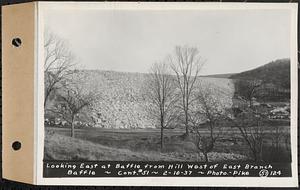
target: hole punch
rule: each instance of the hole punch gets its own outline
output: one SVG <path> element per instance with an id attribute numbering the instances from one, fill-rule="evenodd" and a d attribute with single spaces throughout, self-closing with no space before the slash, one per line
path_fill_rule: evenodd
<path id="1" fill-rule="evenodd" d="M 12 148 L 16 151 L 20 149 L 21 149 L 21 143 L 18 141 L 16 141 L 12 143 Z"/>
<path id="2" fill-rule="evenodd" d="M 12 41 L 12 45 L 15 47 L 20 47 L 22 43 L 22 40 L 19 38 L 14 38 Z"/>

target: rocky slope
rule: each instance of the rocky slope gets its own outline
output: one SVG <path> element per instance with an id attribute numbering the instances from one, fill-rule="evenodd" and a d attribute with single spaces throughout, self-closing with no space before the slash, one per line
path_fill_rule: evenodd
<path id="1" fill-rule="evenodd" d="M 92 107 L 86 115 L 84 120 L 93 123 L 93 126 L 104 128 L 154 128 L 155 126 L 153 121 L 147 113 L 147 107 L 152 106 L 148 98 L 147 100 L 146 89 L 147 88 L 146 81 L 150 74 L 117 72 L 111 71 L 87 70 L 82 70 L 77 73 L 78 77 L 85 80 L 78 82 L 86 91 L 92 91 L 96 96 L 95 100 L 93 103 Z M 226 102 L 230 104 L 233 93 L 233 85 L 230 79 L 226 79 L 203 77 L 199 77 L 198 82 L 198 89 L 200 84 L 207 87 L 217 89 L 215 95 L 222 99 Z"/>

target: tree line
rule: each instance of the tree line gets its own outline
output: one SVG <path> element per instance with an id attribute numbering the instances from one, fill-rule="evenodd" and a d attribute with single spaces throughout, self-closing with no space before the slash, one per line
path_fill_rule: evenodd
<path id="1" fill-rule="evenodd" d="M 266 108 L 254 105 L 255 98 L 263 86 L 263 81 L 254 79 L 252 80 L 241 80 L 235 79 L 234 82 L 235 93 L 231 100 L 222 100 L 222 97 L 229 96 L 226 91 L 211 85 L 204 85 L 201 81 L 199 74 L 205 61 L 201 57 L 197 48 L 185 46 L 178 46 L 173 53 L 160 62 L 154 63 L 150 70 L 150 77 L 146 82 L 148 98 L 152 105 L 147 109 L 150 116 L 155 120 L 161 131 L 160 144 L 161 152 L 164 148 L 164 133 L 165 129 L 170 129 L 179 125 L 185 127 L 185 132 L 182 136 L 183 140 L 189 140 L 193 142 L 200 153 L 204 155 L 205 161 L 208 161 L 208 153 L 212 152 L 218 139 L 224 136 L 223 131 L 229 128 L 236 128 L 246 144 L 254 161 L 263 161 L 263 144 L 266 137 L 266 128 L 270 126 Z M 240 103 L 233 105 L 228 105 L 228 101 L 234 101 L 233 98 Z"/>
<path id="2" fill-rule="evenodd" d="M 78 78 L 78 71 L 76 68 L 77 64 L 75 57 L 69 49 L 66 41 L 60 38 L 54 34 L 46 30 L 44 37 L 44 82 L 45 86 L 44 95 L 44 106 L 46 115 L 48 112 L 58 116 L 68 123 L 71 127 L 71 136 L 75 138 L 75 123 L 76 119 L 84 110 L 89 108 L 92 104 L 95 98 L 95 94 L 82 88 L 82 85 L 78 84 L 78 81 L 85 81 L 85 77 Z M 58 103 L 53 105 L 49 110 L 47 104 L 51 98 L 55 98 Z"/>

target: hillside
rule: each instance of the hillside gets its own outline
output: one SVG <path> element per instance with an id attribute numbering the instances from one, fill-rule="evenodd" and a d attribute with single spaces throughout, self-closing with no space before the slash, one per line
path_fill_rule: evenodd
<path id="1" fill-rule="evenodd" d="M 226 74 L 221 74 L 207 75 L 201 77 L 217 78 L 229 78 L 237 73 L 228 73 Z"/>
<path id="2" fill-rule="evenodd" d="M 45 138 L 45 144 L 44 159 L 47 160 L 94 160 L 98 161 L 100 160 L 105 161 L 109 160 L 120 161 L 204 161 L 204 157 L 196 152 L 181 152 L 184 150 L 182 147 L 179 152 L 166 152 L 162 153 L 155 151 L 149 151 L 145 150 L 141 151 L 134 151 L 124 148 L 119 148 L 113 147 L 91 142 L 89 140 L 85 140 L 73 138 L 63 135 L 56 134 L 47 132 Z M 243 155 L 235 153 L 212 152 L 208 154 L 211 161 L 240 160 L 246 160 L 247 157 Z"/>
<path id="3" fill-rule="evenodd" d="M 280 60 L 273 61 L 260 67 L 247 71 L 236 74 L 235 74 L 229 77 L 232 79 L 259 79 L 265 82 L 265 83 L 269 83 L 274 85 L 280 88 L 286 89 L 290 89 L 290 60 L 288 59 L 278 59 Z"/>
<path id="4" fill-rule="evenodd" d="M 162 154 L 144 153 L 134 152 L 127 149 L 119 149 L 101 145 L 90 142 L 61 135 L 54 134 L 52 135 L 46 135 L 45 142 L 45 154 L 44 159 L 49 160 L 113 160 L 117 159 L 121 161 L 127 160 L 128 161 L 135 161 L 139 160 L 144 161 L 180 161 L 179 159 L 173 158 L 167 156 Z"/>

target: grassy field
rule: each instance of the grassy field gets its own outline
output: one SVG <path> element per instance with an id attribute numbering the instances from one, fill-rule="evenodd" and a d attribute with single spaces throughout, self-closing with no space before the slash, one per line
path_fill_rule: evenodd
<path id="1" fill-rule="evenodd" d="M 139 161 L 204 161 L 203 155 L 198 153 L 196 147 L 192 141 L 182 139 L 183 130 L 178 129 L 174 130 L 166 130 L 164 136 L 164 149 L 160 151 L 160 130 L 156 129 L 114 129 L 92 128 L 76 129 L 75 138 L 70 138 L 70 128 L 62 128 L 46 127 L 45 150 L 45 159 L 50 160 L 122 160 L 131 161 L 129 160 Z M 244 160 L 249 160 L 249 153 L 246 145 L 236 129 L 228 128 L 223 134 L 221 138 L 217 141 L 213 152 L 209 154 L 209 161 Z M 265 157 L 274 157 L 271 148 L 271 137 L 266 138 Z M 288 135 L 289 130 L 281 130 Z M 203 131 L 204 135 L 208 131 Z M 280 156 L 288 154 L 286 152 Z"/>

